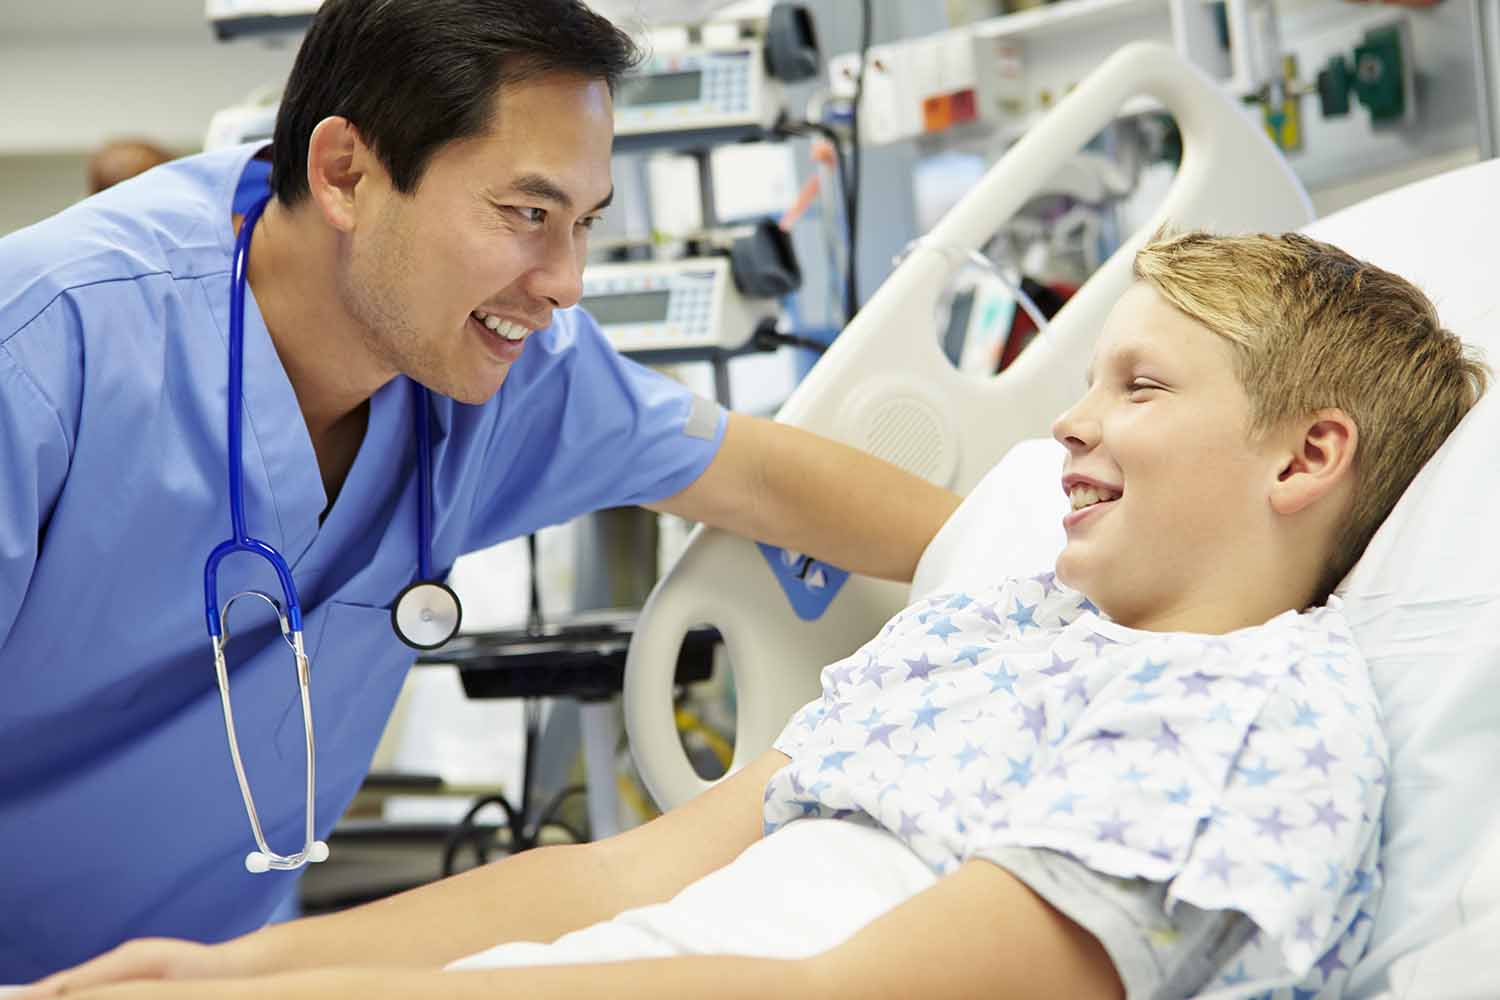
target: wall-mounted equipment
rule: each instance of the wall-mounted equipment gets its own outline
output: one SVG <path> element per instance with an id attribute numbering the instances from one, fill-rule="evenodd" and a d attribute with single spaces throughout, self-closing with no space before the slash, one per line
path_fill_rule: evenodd
<path id="1" fill-rule="evenodd" d="M 1414 81 L 1408 23 L 1403 19 L 1388 25 L 1369 30 L 1354 51 L 1352 61 L 1341 55 L 1332 57 L 1317 77 L 1316 88 L 1322 112 L 1327 118 L 1349 114 L 1352 98 L 1369 110 L 1372 125 L 1378 128 L 1408 123 L 1415 118 Z"/>
<path id="2" fill-rule="evenodd" d="M 737 352 L 747 348 L 758 325 L 778 315 L 779 297 L 797 289 L 802 277 L 786 233 L 766 222 L 734 241 L 727 253 L 678 260 L 592 264 L 583 273 L 582 306 L 591 313 L 617 349 L 647 362 L 681 360 Z"/>
<path id="3" fill-rule="evenodd" d="M 705 41 L 704 25 L 688 26 L 689 45 L 658 48 L 636 69 L 621 80 L 615 99 L 615 152 L 631 152 L 656 148 L 701 148 L 721 143 L 762 138 L 786 110 L 782 84 L 816 76 L 821 65 L 812 19 L 800 4 L 778 3 L 763 21 L 739 22 L 733 40 Z"/>

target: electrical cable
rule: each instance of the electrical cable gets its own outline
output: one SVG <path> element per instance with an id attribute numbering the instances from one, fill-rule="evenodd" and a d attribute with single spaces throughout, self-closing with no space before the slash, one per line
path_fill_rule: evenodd
<path id="1" fill-rule="evenodd" d="M 805 137 L 811 134 L 817 134 L 826 140 L 832 148 L 835 160 L 835 173 L 839 182 L 839 196 L 844 205 L 845 240 L 846 246 L 846 264 L 844 296 L 845 323 L 851 316 L 849 309 L 855 295 L 851 281 L 854 267 L 855 243 L 856 236 L 853 225 L 849 161 L 837 132 L 824 122 L 791 120 L 784 115 L 771 129 L 772 134 Z"/>
<path id="2" fill-rule="evenodd" d="M 859 70 L 851 112 L 851 167 L 848 186 L 846 190 L 847 222 L 849 233 L 849 262 L 846 277 L 845 300 L 845 323 L 851 321 L 857 312 L 859 299 L 857 277 L 858 213 L 861 184 L 861 147 L 859 133 L 859 120 L 873 31 L 872 0 L 862 0 L 862 19 Z"/>
<path id="3" fill-rule="evenodd" d="M 527 622 L 527 630 L 533 634 L 540 634 L 543 624 L 540 607 L 537 537 L 535 533 L 529 533 L 526 538 L 529 564 L 529 602 Z"/>
<path id="4" fill-rule="evenodd" d="M 850 147 L 846 157 L 836 132 L 824 122 L 780 120 L 773 128 L 773 132 L 805 135 L 809 131 L 817 132 L 829 141 L 835 153 L 845 209 L 848 255 L 844 292 L 844 324 L 852 320 L 857 312 L 859 299 L 857 274 L 858 210 L 861 181 L 861 149 L 859 135 L 859 117 L 873 32 L 872 0 L 861 0 L 862 19 L 860 32 L 859 67 L 850 114 Z"/>
<path id="5" fill-rule="evenodd" d="M 775 320 L 768 318 L 758 324 L 752 335 L 752 342 L 755 348 L 764 351 L 773 351 L 784 346 L 803 348 L 821 354 L 827 350 L 829 343 L 798 335 L 778 332 L 775 328 Z"/>
<path id="6" fill-rule="evenodd" d="M 964 250 L 958 247 L 936 243 L 925 236 L 909 242 L 897 259 L 898 264 L 903 261 L 918 247 L 928 247 L 950 258 L 973 263 L 986 270 L 1004 286 L 1035 325 L 1039 334 L 1048 328 L 1048 319 L 1033 299 L 1023 288 L 1020 282 L 1013 281 L 1001 271 L 994 261 L 977 250 Z"/>

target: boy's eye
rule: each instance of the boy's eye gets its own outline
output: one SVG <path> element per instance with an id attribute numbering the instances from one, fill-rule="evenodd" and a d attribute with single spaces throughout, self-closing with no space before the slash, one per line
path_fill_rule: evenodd
<path id="1" fill-rule="evenodd" d="M 601 216 L 588 216 L 579 220 L 578 225 L 585 230 L 590 230 L 594 229 L 596 225 L 602 221 Z"/>
<path id="2" fill-rule="evenodd" d="M 1148 380 L 1136 379 L 1128 383 L 1126 387 L 1128 392 L 1132 395 L 1153 390 L 1159 390 L 1164 387 Z"/>

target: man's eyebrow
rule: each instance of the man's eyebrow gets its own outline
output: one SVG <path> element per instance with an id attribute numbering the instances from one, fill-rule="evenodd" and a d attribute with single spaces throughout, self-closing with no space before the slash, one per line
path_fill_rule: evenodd
<path id="1" fill-rule="evenodd" d="M 511 189 L 539 199 L 553 202 L 568 210 L 573 209 L 573 201 L 570 195 L 558 185 L 548 178 L 539 174 L 531 173 L 522 175 L 514 180 L 510 185 Z M 612 202 L 614 191 L 612 187 L 608 194 L 589 211 L 596 212 L 602 210 Z"/>

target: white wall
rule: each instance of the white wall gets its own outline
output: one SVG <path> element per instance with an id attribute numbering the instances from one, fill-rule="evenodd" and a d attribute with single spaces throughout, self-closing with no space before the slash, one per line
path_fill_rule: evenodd
<path id="1" fill-rule="evenodd" d="M 16 230 L 57 212 L 81 198 L 86 193 L 85 170 L 86 157 L 78 153 L 54 153 L 35 155 L 0 155 L 0 235 Z"/>
<path id="2" fill-rule="evenodd" d="M 179 153 L 197 151 L 212 112 L 240 101 L 258 86 L 281 83 L 293 60 L 295 39 L 217 41 L 205 18 L 203 0 L 49 0 L 0 0 L 0 235 L 46 216 L 84 195 L 83 158 L 109 138 L 140 135 Z"/>

